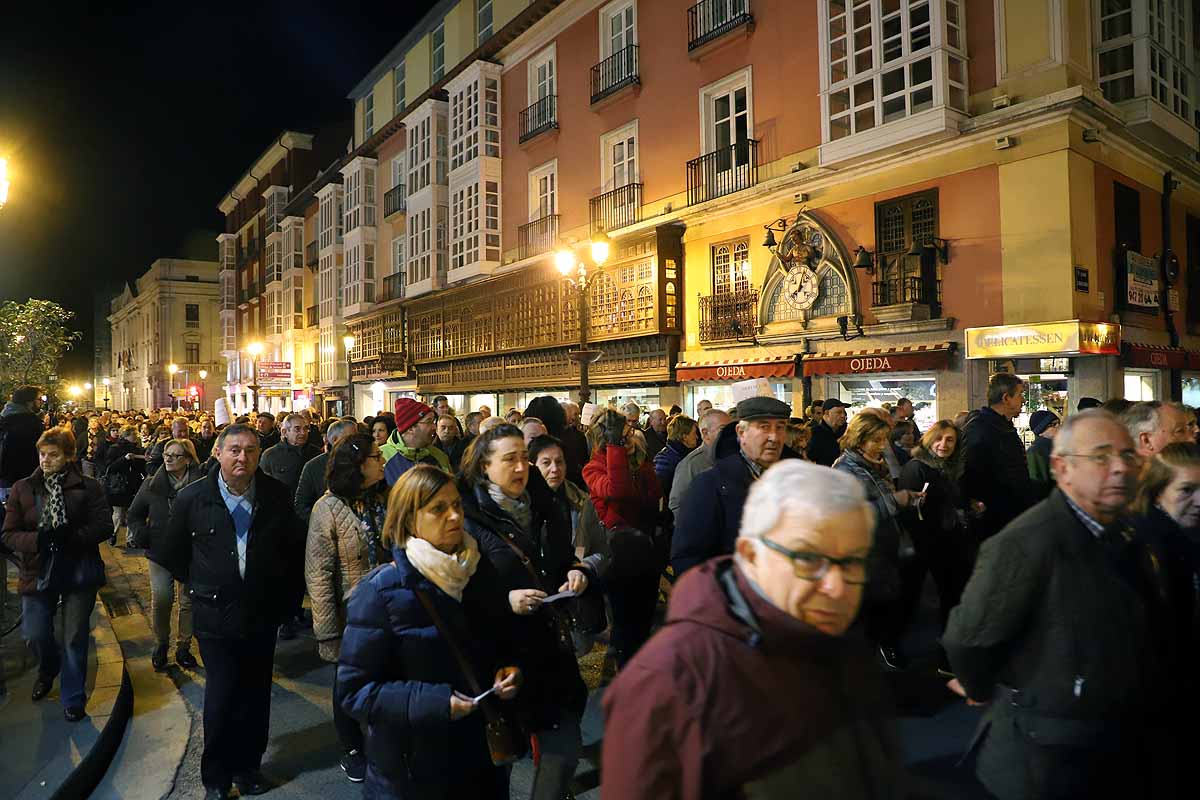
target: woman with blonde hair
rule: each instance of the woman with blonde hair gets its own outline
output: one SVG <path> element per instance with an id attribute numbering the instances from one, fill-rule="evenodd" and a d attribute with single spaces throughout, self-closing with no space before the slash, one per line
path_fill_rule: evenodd
<path id="1" fill-rule="evenodd" d="M 488 733 L 504 726 L 503 704 L 517 695 L 522 673 L 505 656 L 510 638 L 491 610 L 504 595 L 489 564 L 481 558 L 477 541 L 465 530 L 463 504 L 453 478 L 435 467 L 419 464 L 403 474 L 391 490 L 380 543 L 391 549 L 393 562 L 368 573 L 351 592 L 334 689 L 335 702 L 365 729 L 366 783 L 363 795 L 377 800 L 436 797 L 445 800 L 501 800 L 508 797 L 508 763 L 521 754 L 496 749 L 501 738 Z M 492 697 L 478 699 L 488 689 L 495 689 Z"/>
<path id="2" fill-rule="evenodd" d="M 885 455 L 890 449 L 891 426 L 885 414 L 862 412 L 853 417 L 839 443 L 843 451 L 832 467 L 849 474 L 859 481 L 876 513 L 876 526 L 871 557 L 871 581 L 864 603 L 863 614 L 868 636 L 879 646 L 880 654 L 886 666 L 892 669 L 904 669 L 905 661 L 899 649 L 900 641 L 908 616 L 897 601 L 905 581 L 901 570 L 912 567 L 913 558 L 902 559 L 902 543 L 907 537 L 900 520 L 902 511 L 916 504 L 923 496 L 922 492 L 895 488 Z"/>

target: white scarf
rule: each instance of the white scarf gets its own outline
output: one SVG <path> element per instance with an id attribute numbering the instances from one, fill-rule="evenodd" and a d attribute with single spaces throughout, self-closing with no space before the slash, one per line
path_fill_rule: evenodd
<path id="1" fill-rule="evenodd" d="M 469 580 L 476 570 L 480 557 L 477 542 L 470 534 L 464 531 L 460 549 L 454 554 L 443 553 L 426 540 L 411 535 L 401 549 L 405 549 L 409 561 L 418 572 L 455 600 L 461 602 L 463 592 Z"/>

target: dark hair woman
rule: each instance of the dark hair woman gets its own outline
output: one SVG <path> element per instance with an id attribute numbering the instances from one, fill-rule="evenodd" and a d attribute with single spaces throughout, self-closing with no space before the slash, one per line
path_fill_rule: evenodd
<path id="1" fill-rule="evenodd" d="M 21 557 L 19 588 L 22 598 L 22 634 L 39 662 L 31 699 L 40 700 L 50 691 L 55 677 L 61 672 L 61 699 L 67 721 L 76 722 L 85 716 L 90 619 L 98 588 L 105 583 L 105 573 L 97 545 L 112 535 L 112 517 L 100 483 L 83 475 L 75 459 L 75 440 L 70 430 L 54 428 L 43 433 L 37 442 L 39 465 L 32 475 L 15 483 L 6 503 L 2 542 Z M 63 614 L 62 651 L 55 640 L 54 624 L 60 600 Z"/>
<path id="2" fill-rule="evenodd" d="M 581 747 L 580 723 L 588 692 L 579 673 L 569 623 L 559 606 L 542 603 L 550 595 L 570 590 L 583 595 L 594 577 L 589 567 L 577 560 L 572 543 L 571 523 L 566 508 L 558 503 L 538 470 L 531 468 L 522 431 L 513 425 L 501 424 L 476 438 L 464 457 L 460 484 L 467 529 L 478 542 L 483 556 L 495 568 L 507 593 L 512 638 L 528 682 L 520 703 L 528 726 L 538 739 L 542 754 L 532 789 L 532 797 L 563 797 L 575 769 Z"/>
<path id="3" fill-rule="evenodd" d="M 305 579 L 312 606 L 313 630 L 321 659 L 337 663 L 347 616 L 346 599 L 357 584 L 370 570 L 391 558 L 381 541 L 387 506 L 387 488 L 383 478 L 383 460 L 379 446 L 371 436 L 359 433 L 347 436 L 335 444 L 328 458 L 325 471 L 327 491 L 314 505 L 309 519 L 305 563 Z M 362 780 L 366 770 L 362 733 L 357 723 L 342 710 L 335 697 L 333 708 L 334 723 L 343 751 L 341 765 L 352 781 Z"/>
<path id="4" fill-rule="evenodd" d="M 109 542 L 116 546 L 119 529 L 127 524 L 127 512 L 134 495 L 144 479 L 146 461 L 144 448 L 140 443 L 137 429 L 131 425 L 126 425 L 120 429 L 118 438 L 105 451 L 100 479 L 106 492 L 107 500 L 112 509 L 112 534 Z"/>
<path id="5" fill-rule="evenodd" d="M 609 530 L 632 528 L 652 537 L 656 535 L 660 520 L 659 507 L 663 494 L 653 466 L 647 459 L 644 439 L 623 414 L 614 409 L 602 409 L 595 417 L 588 434 L 593 456 L 583 470 L 592 502 L 600 519 Z M 666 562 L 653 557 L 643 563 L 621 562 L 633 555 L 643 559 L 645 554 L 622 553 L 619 548 L 614 554 L 614 573 L 605 580 L 613 616 L 612 641 L 618 668 L 624 667 L 649 636 L 658 595 L 659 576 Z"/>
<path id="6" fill-rule="evenodd" d="M 151 591 L 152 625 L 157 645 L 152 655 L 152 666 L 159 672 L 166 668 L 171 629 L 171 618 L 176 595 L 176 582 L 168 568 L 163 565 L 164 540 L 171 509 L 178 492 L 204 475 L 193 443 L 187 439 L 171 439 L 163 448 L 163 467 L 143 482 L 128 510 L 129 540 L 147 549 Z M 192 635 L 192 611 L 190 594 L 179 584 L 178 622 L 176 645 L 176 664 L 187 669 L 196 669 L 198 665 L 190 650 Z"/>
<path id="7" fill-rule="evenodd" d="M 481 686 L 493 685 L 501 702 L 515 697 L 522 675 L 501 655 L 509 645 L 504 626 L 497 626 L 486 608 L 497 604 L 503 594 L 491 565 L 481 558 L 476 540 L 464 530 L 462 502 L 452 478 L 438 468 L 418 464 L 404 473 L 392 488 L 380 543 L 391 549 L 394 562 L 365 575 L 349 598 L 346 624 L 334 689 L 335 703 L 365 728 L 366 782 L 364 796 L 381 800 L 392 798 L 437 798 L 444 800 L 508 800 L 508 770 L 494 765 L 483 723 L 500 715 L 500 704 L 492 698 L 473 702 Z"/>
<path id="8" fill-rule="evenodd" d="M 382 414 L 374 418 L 371 427 L 371 431 L 375 442 L 381 446 L 386 443 L 388 439 L 395 430 L 395 426 L 394 416 Z"/>
<path id="9" fill-rule="evenodd" d="M 667 425 L 667 443 L 653 458 L 653 467 L 660 484 L 664 496 L 670 496 L 674 473 L 680 461 L 700 444 L 699 428 L 697 422 L 689 417 L 679 415 L 671 417 Z"/>

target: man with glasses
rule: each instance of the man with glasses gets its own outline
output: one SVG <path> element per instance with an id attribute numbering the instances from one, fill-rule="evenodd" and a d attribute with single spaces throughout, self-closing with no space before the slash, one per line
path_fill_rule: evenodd
<path id="1" fill-rule="evenodd" d="M 1169 444 L 1195 441 L 1195 417 L 1180 404 L 1171 402 L 1145 401 L 1132 404 L 1120 417 L 1127 428 L 1139 454 L 1145 463 Z"/>
<path id="2" fill-rule="evenodd" d="M 398 398 L 395 402 L 395 416 L 396 428 L 381 449 L 385 462 L 385 479 L 390 488 L 408 469 L 419 463 L 430 464 L 448 473 L 452 472 L 448 456 L 440 449 L 434 446 L 437 414 L 430 406 L 410 398 Z"/>
<path id="3" fill-rule="evenodd" d="M 1131 540 L 1123 518 L 1134 495 L 1141 459 L 1126 428 L 1110 413 L 1095 408 L 1066 418 L 1054 440 L 1051 458 L 1057 489 L 982 545 L 976 567 L 959 605 L 951 613 L 942 642 L 956 677 L 948 686 L 974 703 L 989 705 L 973 747 L 978 749 L 977 775 L 997 798 L 1142 796 L 1148 766 L 1140 757 L 1149 719 L 1162 710 L 1163 682 L 1148 630 L 1149 598 L 1141 569 L 1156 570 L 1139 541 Z"/>
<path id="4" fill-rule="evenodd" d="M 875 515 L 859 483 L 849 476 L 809 462 L 791 459 L 768 468 L 750 489 L 734 555 L 711 560 L 681 576 L 672 593 L 665 626 L 635 656 L 604 693 L 605 729 L 622 733 L 603 737 L 604 795 L 633 800 L 669 797 L 894 797 L 900 780 L 897 742 L 886 732 L 888 709 L 869 648 L 857 637 L 844 636 L 860 611 Z"/>

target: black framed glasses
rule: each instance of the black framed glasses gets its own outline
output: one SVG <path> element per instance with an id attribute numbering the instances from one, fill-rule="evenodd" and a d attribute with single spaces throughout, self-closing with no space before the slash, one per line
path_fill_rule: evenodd
<path id="1" fill-rule="evenodd" d="M 795 576 L 804 580 L 816 581 L 823 579 L 835 565 L 840 569 L 844 583 L 860 585 L 867 583 L 867 561 L 864 557 L 852 556 L 837 558 L 814 551 L 795 551 L 764 537 L 760 540 L 768 548 L 787 557 L 792 561 Z"/>
<path id="2" fill-rule="evenodd" d="M 1056 454 L 1065 457 L 1082 458 L 1102 469 L 1109 469 L 1114 462 L 1118 460 L 1124 463 L 1127 467 L 1136 468 L 1142 464 L 1142 457 L 1135 450 L 1125 450 L 1118 452 L 1109 450 L 1093 453 L 1064 452 Z"/>

